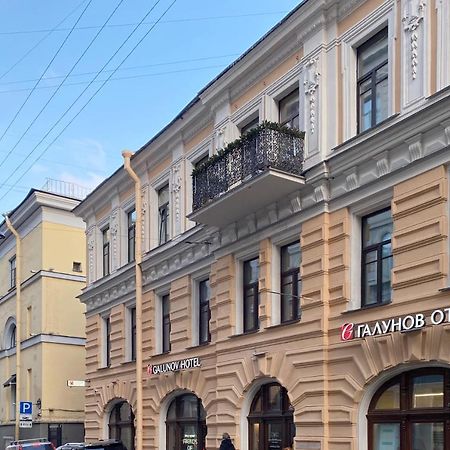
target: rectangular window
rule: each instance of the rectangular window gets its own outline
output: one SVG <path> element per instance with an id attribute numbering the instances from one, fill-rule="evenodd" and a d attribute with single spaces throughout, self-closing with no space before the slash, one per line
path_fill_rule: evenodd
<path id="1" fill-rule="evenodd" d="M 367 306 L 389 302 L 391 298 L 391 272 L 393 259 L 392 255 L 391 238 L 393 228 L 392 217 L 390 208 L 373 213 L 362 218 L 362 255 L 361 259 L 362 263 L 362 298 L 361 306 Z"/>
<path id="2" fill-rule="evenodd" d="M 107 228 L 103 229 L 102 232 L 102 245 L 103 265 L 103 276 L 109 275 L 110 271 L 110 230 L 108 226 Z"/>
<path id="3" fill-rule="evenodd" d="M 296 320 L 300 317 L 300 305 L 299 298 L 301 291 L 301 286 L 300 269 L 301 259 L 300 244 L 298 241 L 281 247 L 281 271 L 280 278 L 281 284 L 280 288 L 281 314 L 281 322 L 283 323 Z"/>
<path id="4" fill-rule="evenodd" d="M 127 250 L 128 258 L 128 262 L 134 261 L 135 257 L 135 237 L 136 229 L 135 231 L 136 225 L 136 213 L 135 209 L 134 209 L 127 213 L 127 240 L 128 246 Z"/>
<path id="5" fill-rule="evenodd" d="M 159 245 L 166 243 L 169 239 L 169 186 L 168 184 L 162 188 L 158 192 L 158 202 L 159 224 Z"/>
<path id="6" fill-rule="evenodd" d="M 300 90 L 296 89 L 288 95 L 283 98 L 279 101 L 279 120 L 280 124 L 293 128 L 299 129 L 299 91 Z"/>
<path id="7" fill-rule="evenodd" d="M 210 342 L 211 337 L 210 334 L 209 322 L 210 320 L 210 284 L 209 279 L 198 282 L 199 306 L 199 345 L 204 344 Z"/>
<path id="8" fill-rule="evenodd" d="M 16 284 L 16 256 L 14 256 L 9 260 L 10 270 L 10 288 L 14 288 Z"/>
<path id="9" fill-rule="evenodd" d="M 135 307 L 130 309 L 130 359 L 133 361 L 137 360 L 136 359 L 136 309 Z"/>
<path id="10" fill-rule="evenodd" d="M 105 337 L 104 344 L 104 359 L 105 367 L 110 367 L 111 361 L 111 328 L 110 317 L 106 317 L 105 319 L 104 317 L 104 339 Z"/>
<path id="11" fill-rule="evenodd" d="M 170 352 L 171 348 L 170 335 L 171 330 L 170 313 L 170 297 L 168 294 L 161 297 L 162 309 L 162 353 Z"/>
<path id="12" fill-rule="evenodd" d="M 258 314 L 259 304 L 259 286 L 258 282 L 259 278 L 259 257 L 243 262 L 243 275 L 244 279 L 243 288 L 243 333 L 255 331 L 259 329 L 259 318 Z"/>
<path id="13" fill-rule="evenodd" d="M 242 135 L 257 127 L 259 124 L 259 117 L 256 117 L 256 118 L 252 120 L 243 126 L 241 128 L 241 135 Z"/>
<path id="14" fill-rule="evenodd" d="M 388 117 L 388 29 L 385 28 L 359 47 L 357 50 L 357 61 L 358 67 L 357 72 L 358 120 L 358 128 L 360 133 L 373 127 Z"/>

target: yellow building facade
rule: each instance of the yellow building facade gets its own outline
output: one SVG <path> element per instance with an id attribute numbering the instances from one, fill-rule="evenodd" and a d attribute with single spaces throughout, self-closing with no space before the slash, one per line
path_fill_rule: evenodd
<path id="1" fill-rule="evenodd" d="M 238 450 L 436 450 L 450 450 L 450 318 L 449 237 L 450 87 L 450 1 L 380 0 L 311 0 L 303 2 L 238 60 L 204 88 L 173 122 L 135 153 L 130 163 L 140 179 L 142 208 L 136 212 L 132 179 L 120 168 L 74 210 L 87 224 L 87 286 L 81 297 L 87 308 L 86 319 L 86 435 L 87 439 L 121 438 L 129 450 L 135 449 L 136 416 L 143 417 L 143 448 L 151 450 L 211 450 L 219 448 L 223 432 L 229 433 Z M 143 250 L 142 366 L 136 379 L 136 299 L 134 239 L 141 239 Z M 143 381 L 143 408 L 137 406 L 137 382 Z M 142 227 L 135 229 L 136 213 L 142 215 Z"/>
<path id="2" fill-rule="evenodd" d="M 20 438 L 42 437 L 51 439 L 55 443 L 84 440 L 84 388 L 68 388 L 68 380 L 84 380 L 85 336 L 84 306 L 77 298 L 85 284 L 85 259 L 84 224 L 70 212 L 80 201 L 49 192 L 32 190 L 22 202 L 8 216 L 12 225 L 19 233 L 22 246 L 22 257 L 16 258 L 16 241 L 4 222 L 0 225 L 3 238 L 0 242 L 0 328 L 1 332 L 0 373 L 2 384 L 0 392 L 0 430 L 2 446 L 14 439 L 16 411 L 16 404 L 21 401 L 33 402 L 32 427 L 20 429 Z M 21 270 L 21 310 L 20 337 L 16 332 L 16 273 L 19 263 Z M 21 349 L 21 380 L 17 390 L 16 347 L 20 339 Z"/>

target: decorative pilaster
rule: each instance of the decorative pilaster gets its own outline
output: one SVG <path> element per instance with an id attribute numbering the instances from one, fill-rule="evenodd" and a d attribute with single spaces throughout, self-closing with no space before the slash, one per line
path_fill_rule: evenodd
<path id="1" fill-rule="evenodd" d="M 410 56 L 411 76 L 414 81 L 417 77 L 417 68 L 419 60 L 419 29 L 424 18 L 424 12 L 426 4 L 424 0 L 408 0 L 405 10 L 404 16 L 402 20 L 404 24 L 404 32 L 409 33 L 410 45 Z"/>
<path id="2" fill-rule="evenodd" d="M 119 208 L 115 208 L 111 215 L 110 226 L 111 246 L 112 250 L 111 261 L 111 271 L 115 271 L 120 265 L 120 257 L 118 249 L 118 242 L 120 225 L 119 224 Z"/>
<path id="3" fill-rule="evenodd" d="M 306 69 L 304 85 L 305 89 L 305 95 L 309 100 L 309 128 L 310 134 L 314 134 L 316 127 L 316 108 L 317 98 L 316 92 L 319 87 L 319 82 L 320 74 L 318 70 L 318 58 L 310 59 L 306 64 Z"/>
<path id="4" fill-rule="evenodd" d="M 91 226 L 87 231 L 87 235 L 88 269 L 88 281 L 87 279 L 88 284 L 92 284 L 95 279 L 95 226 Z"/>
<path id="5" fill-rule="evenodd" d="M 177 235 L 181 233 L 181 196 L 182 182 L 181 163 L 176 163 L 172 168 L 172 182 L 171 184 L 172 188 L 173 210 L 174 215 L 173 226 L 174 231 L 173 235 Z"/>

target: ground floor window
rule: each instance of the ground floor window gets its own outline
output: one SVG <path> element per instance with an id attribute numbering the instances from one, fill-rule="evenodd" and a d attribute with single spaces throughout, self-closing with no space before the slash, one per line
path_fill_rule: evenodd
<path id="1" fill-rule="evenodd" d="M 248 418 L 249 426 L 249 450 L 281 450 L 287 447 L 293 448 L 293 442 L 295 434 L 295 427 L 293 419 L 293 408 L 289 401 L 286 389 L 277 383 L 271 383 L 262 386 L 255 396 L 253 400 Z"/>
<path id="2" fill-rule="evenodd" d="M 135 438 L 134 415 L 130 404 L 124 400 L 115 404 L 111 412 L 109 422 L 109 438 L 114 439 L 121 440 L 127 450 L 134 450 L 135 446 Z"/>
<path id="3" fill-rule="evenodd" d="M 166 422 L 166 450 L 202 450 L 206 448 L 205 444 L 206 432 L 206 413 L 199 398 L 193 394 L 184 394 L 175 398 L 171 403 L 168 410 Z"/>
<path id="4" fill-rule="evenodd" d="M 368 450 L 450 450 L 450 370 L 437 368 L 427 368 L 404 373 L 392 379 L 381 387 L 374 396 L 369 407 L 368 417 Z"/>

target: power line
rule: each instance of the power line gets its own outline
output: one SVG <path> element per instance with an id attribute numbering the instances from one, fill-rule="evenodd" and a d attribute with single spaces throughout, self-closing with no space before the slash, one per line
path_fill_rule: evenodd
<path id="1" fill-rule="evenodd" d="M 188 59 L 149 64 L 134 66 L 124 67 L 118 70 L 120 71 L 133 70 L 154 67 L 169 65 L 174 65 L 184 63 L 203 61 L 208 60 L 215 59 L 219 59 L 229 57 L 235 57 L 240 55 L 240 53 L 234 53 L 232 54 L 228 54 Z M 25 80 L 20 80 L 4 82 L 0 82 L 0 86 L 5 85 L 18 84 L 32 82 L 36 81 L 36 79 L 29 79 Z M 71 74 L 69 78 L 76 77 L 86 76 L 90 75 L 94 75 L 98 73 L 98 71 L 94 71 L 90 72 L 86 72 Z M 59 76 L 55 76 L 47 77 L 43 78 L 43 81 L 52 80 L 57 79 L 64 78 L 64 74 Z M 113 71 L 114 69 L 103 70 L 103 73 L 107 73 Z M 17 92 L 15 91 L 0 91 L 0 93 L 5 92 Z M 36 89 L 42 88 L 41 86 Z"/>
<path id="2" fill-rule="evenodd" d="M 108 81 L 116 81 L 134 79 L 156 76 L 195 71 L 210 69 L 214 69 L 219 68 L 224 69 L 227 65 L 222 64 L 220 65 L 216 65 L 204 66 L 193 68 L 180 69 L 176 70 L 160 72 L 148 73 L 127 76 L 117 77 L 112 78 Z M 105 80 L 95 80 L 94 82 L 88 81 L 84 81 L 68 83 L 65 84 L 64 87 L 68 87 L 88 84 L 99 83 L 103 82 Z M 0 94 L 6 93 L 10 93 L 28 91 L 28 88 L 23 88 L 19 89 L 16 89 L 0 91 Z M 48 86 L 42 86 L 36 89 L 51 89 L 59 85 L 50 85 Z"/>
<path id="3" fill-rule="evenodd" d="M 103 24 L 103 25 L 97 32 L 91 40 L 88 45 L 73 65 L 60 84 L 56 86 L 56 90 L 52 94 L 36 116 L 34 118 L 15 144 L 9 151 L 6 155 L 0 162 L 0 168 L 20 143 L 24 137 L 34 124 L 52 100 L 57 94 L 65 82 L 81 60 L 91 47 L 103 30 L 109 21 L 113 16 L 124 0 L 119 0 L 116 6 Z M 88 4 L 86 8 L 89 6 Z"/>
<path id="4" fill-rule="evenodd" d="M 177 19 L 173 19 L 159 22 L 162 24 L 167 23 L 181 23 L 186 22 L 209 21 L 217 19 L 219 20 L 246 17 L 252 17 L 283 14 L 289 11 L 275 11 L 273 12 L 268 12 L 254 13 L 230 15 L 216 16 L 192 18 Z M 16 30 L 0 32 L 0 35 L 6 35 L 31 34 L 42 33 L 49 31 L 48 29 L 38 29 L 36 30 Z M 121 24 L 110 24 L 106 27 L 111 28 L 130 27 L 136 25 L 136 23 L 123 23 Z M 94 25 L 90 26 L 76 27 L 76 31 L 95 29 L 99 28 L 99 26 Z M 51 31 L 67 31 L 67 28 L 53 28 Z M 142 25 L 147 25 L 154 24 L 154 22 L 143 22 Z"/>
<path id="5" fill-rule="evenodd" d="M 30 54 L 48 37 L 57 30 L 59 26 L 67 20 L 75 11 L 79 9 L 86 0 L 84 0 L 80 3 L 54 27 L 48 31 L 46 35 L 44 36 L 32 47 L 21 57 L 0 76 L 0 80 L 4 78 L 8 74 Z M 2 31 L 0 34 L 4 34 Z"/>
<path id="6" fill-rule="evenodd" d="M 156 21 L 138 41 L 128 54 L 126 55 L 110 75 L 91 96 L 78 112 L 72 118 L 48 145 L 44 149 L 23 174 L 17 179 L 15 183 L 21 180 L 31 168 L 56 141 L 101 90 L 115 73 L 131 55 L 142 42 L 174 5 L 177 0 L 173 0 Z M 30 151 L 25 159 L 17 166 L 16 171 L 20 168 L 42 142 L 54 128 L 70 110 L 72 107 L 89 87 L 89 84 L 84 90 L 50 129 L 37 145 Z M 131 37 L 140 25 L 139 23 L 133 30 L 122 44 L 111 57 L 104 66 L 105 68 L 109 63 Z M 157 1 L 142 19 L 142 23 L 147 17 L 160 2 L 162 0 L 157 0 Z M 11 187 L 0 199 L 1 201 L 12 189 Z M 11 178 L 14 172 L 3 182 L 6 183 Z M 95 77 L 92 81 L 95 81 Z"/>
<path id="7" fill-rule="evenodd" d="M 88 3 L 81 13 L 71 29 L 67 35 L 46 67 L 30 92 L 10 122 L 0 138 L 0 143 L 3 138 L 18 116 L 26 104 L 33 93 L 35 89 L 59 53 L 62 49 L 72 33 L 75 27 L 81 19 L 93 0 L 89 0 Z"/>

